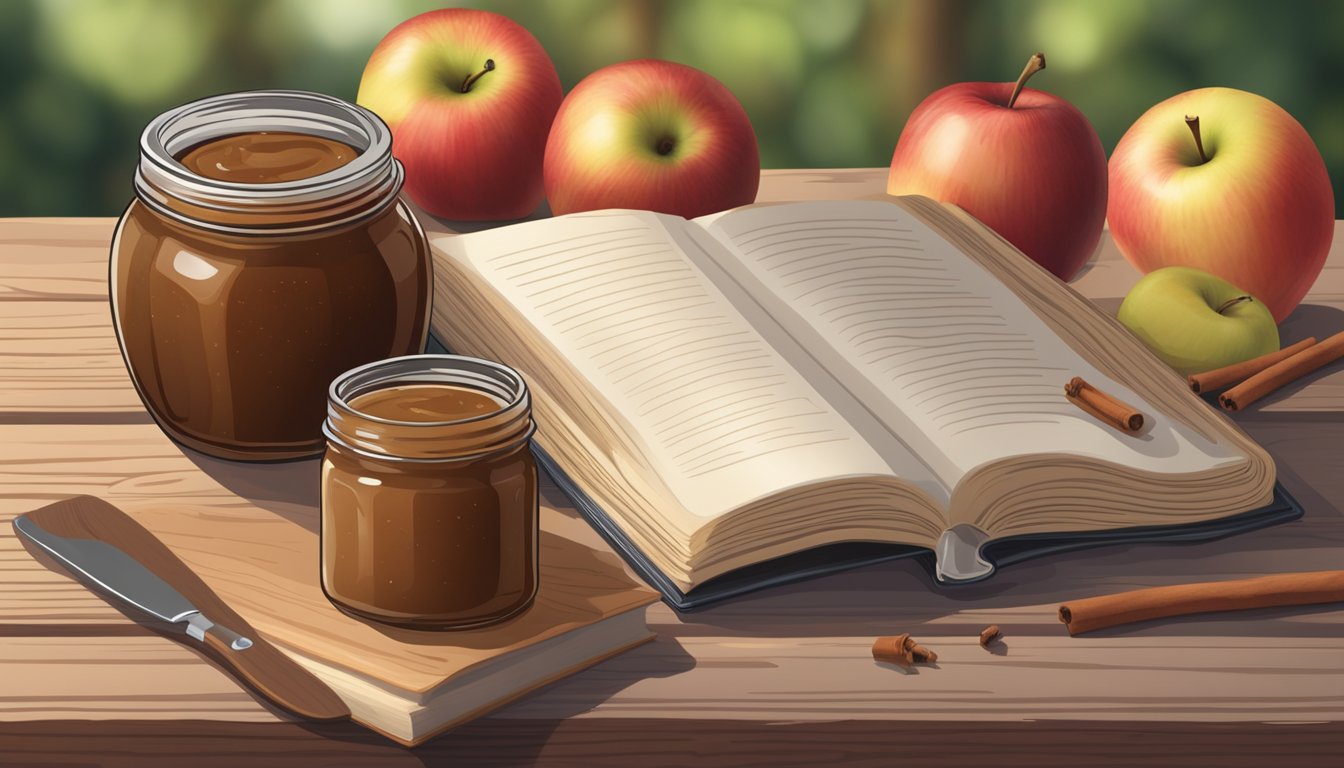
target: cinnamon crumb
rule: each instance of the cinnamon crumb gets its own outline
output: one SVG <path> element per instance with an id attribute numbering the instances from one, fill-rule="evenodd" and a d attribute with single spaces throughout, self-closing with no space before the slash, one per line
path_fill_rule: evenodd
<path id="1" fill-rule="evenodd" d="M 986 647 L 1001 635 L 1000 628 L 996 625 L 990 625 L 981 631 L 979 635 L 979 643 L 982 647 Z"/>

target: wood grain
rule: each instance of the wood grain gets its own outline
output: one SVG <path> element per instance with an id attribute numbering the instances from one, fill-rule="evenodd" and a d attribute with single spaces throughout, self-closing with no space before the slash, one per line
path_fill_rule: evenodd
<path id="1" fill-rule="evenodd" d="M 469 763 L 642 764 L 889 764 L 896 753 L 930 766 L 977 760 L 998 765 L 1192 765 L 1222 753 L 1221 765 L 1260 765 L 1289 753 L 1296 765 L 1335 764 L 1343 738 L 1344 612 L 1330 608 L 1259 611 L 1137 626 L 1070 640 L 1053 614 L 1060 601 L 1134 587 L 1334 567 L 1344 543 L 1344 371 L 1330 369 L 1236 416 L 1239 423 L 1277 458 L 1280 476 L 1308 510 L 1303 521 L 1198 545 L 1115 547 L 1052 557 L 1007 568 L 990 584 L 931 589 L 928 574 L 915 561 L 895 562 L 762 593 L 699 613 L 678 615 L 660 603 L 647 614 L 659 639 L 514 703 L 411 753 L 353 727 L 289 725 L 187 649 L 143 630 L 70 581 L 41 568 L 7 535 L 0 538 L 0 719 L 22 721 L 0 728 L 0 764 L 70 765 L 97 755 L 127 765 L 202 763 L 202 752 L 223 762 L 312 765 Z M 109 219 L 0 221 L 0 520 L 77 493 L 95 493 L 178 538 L 174 546 L 211 586 L 230 582 L 236 591 L 296 589 L 316 560 L 285 549 L 284 541 L 314 531 L 315 480 L 305 463 L 257 466 L 243 471 L 182 451 L 150 424 L 124 373 L 105 304 Z M 763 173 L 761 201 L 860 197 L 883 191 L 884 168 Z M 1344 328 L 1344 241 L 1339 224 L 1330 260 L 1307 300 L 1281 327 L 1285 342 Z M 1138 276 L 1104 237 L 1097 255 L 1073 287 L 1112 312 Z M 876 665 L 867 652 L 873 636 L 910 631 L 940 653 L 940 664 L 912 675 Z M 201 537 L 191 530 L 202 517 L 227 529 L 260 524 L 273 545 L 254 546 L 242 564 L 215 551 L 237 536 Z M 551 487 L 544 512 L 549 530 L 600 549 L 594 534 Z M 1003 656 L 978 647 L 977 633 L 990 622 L 1004 629 Z"/>
<path id="2" fill-rule="evenodd" d="M 38 636 L 0 636 L 0 670 L 4 683 L 0 688 L 0 721 L 102 718 L 168 720 L 192 718 L 259 723 L 290 719 L 254 698 L 221 670 L 187 647 L 133 624 L 133 634 L 90 637 Z M 0 765 L 12 764 L 0 758 Z"/>
<path id="3" fill-rule="evenodd" d="M 72 720 L 0 725 L 0 764 L 55 768 L 89 764 L 93 755 L 104 768 L 164 768 L 253 765 L 314 768 L 461 766 L 683 767 L 868 766 L 991 766 L 995 768 L 1044 768 L 1084 766 L 1103 768 L 1219 766 L 1223 768 L 1258 768 L 1290 761 L 1294 768 L 1337 767 L 1344 729 L 1336 724 L 1113 723 L 1078 720 L 1025 723 L 928 722 L 912 727 L 865 721 L 755 723 L 704 717 L 673 722 L 646 718 L 550 720 L 478 720 L 416 750 L 405 750 L 347 726 L 184 721 L 169 723 L 123 720 Z"/>
<path id="4" fill-rule="evenodd" d="M 107 268 L 114 220 L 109 218 L 67 219 L 4 219 L 0 225 L 0 301 L 17 300 L 70 300 L 105 301 L 108 295 Z"/>
<path id="5" fill-rule="evenodd" d="M 148 530 L 114 506 L 98 498 L 82 494 L 25 513 L 22 518 L 46 532 L 61 538 L 102 541 L 124 552 L 183 595 L 213 626 L 207 630 L 200 649 L 252 688 L 283 709 L 304 718 L 321 721 L 350 718 L 350 709 L 322 682 L 263 638 L 168 548 Z M 155 621 L 152 626 L 187 645 L 197 641 L 185 636 L 185 627 Z M 240 637 L 248 641 L 248 648 L 234 648 L 229 645 Z M 46 554 L 26 540 L 22 542 L 35 554 Z M 121 611 L 124 605 L 114 604 Z"/>
<path id="6" fill-rule="evenodd" d="M 126 371 L 111 323 L 110 311 L 105 300 L 86 301 L 62 299 L 58 300 L 0 301 L 0 423 L 47 422 L 79 413 L 78 423 L 151 422 Z"/>

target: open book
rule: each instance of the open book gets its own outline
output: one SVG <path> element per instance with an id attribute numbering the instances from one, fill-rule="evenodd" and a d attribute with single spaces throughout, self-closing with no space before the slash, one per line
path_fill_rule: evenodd
<path id="1" fill-rule="evenodd" d="M 615 210 L 565 216 L 469 234 L 431 232 L 436 276 L 432 329 L 455 352 L 496 358 L 521 370 L 534 391 L 540 448 L 606 531 L 677 605 L 709 582 L 743 568 L 846 541 L 894 544 L 937 553 L 937 576 L 950 581 L 982 578 L 994 568 L 981 549 L 996 539 L 1204 523 L 1274 506 L 1275 468 L 1266 452 L 1190 392 L 1184 383 L 1117 324 L 969 216 L 925 198 L 755 205 L 692 221 L 646 212 Z M 1142 411 L 1148 423 L 1138 436 L 1113 430 L 1067 400 L 1063 386 L 1075 375 Z"/>

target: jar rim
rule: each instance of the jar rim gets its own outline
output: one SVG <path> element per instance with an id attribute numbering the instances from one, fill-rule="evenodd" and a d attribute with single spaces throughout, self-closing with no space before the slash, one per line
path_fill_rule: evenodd
<path id="1" fill-rule="evenodd" d="M 386 123 L 368 109 L 328 95 L 298 90 L 265 90 L 219 94 L 183 104 L 158 115 L 143 130 L 140 142 L 140 158 L 134 185 L 137 196 L 160 213 L 205 228 L 229 232 L 295 233 L 334 227 L 367 216 L 391 204 L 401 189 L 405 172 L 392 155 L 392 134 Z M 359 151 L 356 157 L 344 165 L 310 177 L 266 183 L 248 183 L 209 178 L 191 171 L 178 159 L 185 151 L 216 138 L 258 131 L 283 131 L 318 136 L 346 143 Z M 213 213 L 236 218 L 228 223 L 210 220 Z"/>
<path id="2" fill-rule="evenodd" d="M 528 441 L 536 429 L 531 416 L 530 395 L 522 375 L 512 368 L 494 361 L 449 354 L 421 354 L 390 358 L 361 365 L 336 377 L 329 386 L 328 413 L 322 431 L 335 445 L 377 459 L 416 462 L 470 460 L 512 449 Z M 361 395 L 397 385 L 436 384 L 477 389 L 503 402 L 497 410 L 466 417 L 436 421 L 407 421 L 375 416 L 353 407 L 350 401 Z M 445 441 L 443 429 L 478 429 L 450 445 Z M 367 434 L 358 427 L 359 421 L 387 427 L 394 432 Z"/>
<path id="3" fill-rule="evenodd" d="M 491 418 L 499 412 L 517 407 L 530 397 L 525 382 L 517 370 L 495 361 L 466 356 L 436 353 L 427 353 L 389 358 L 365 364 L 349 370 L 334 379 L 329 388 L 329 401 L 359 414 L 366 420 L 395 426 L 428 427 L 473 423 Z M 358 411 L 348 403 L 351 397 L 398 383 L 439 383 L 461 385 L 458 379 L 445 377 L 438 381 L 418 377 L 439 375 L 471 368 L 476 368 L 496 374 L 504 379 L 501 383 L 513 389 L 515 393 L 495 411 L 462 418 L 439 421 L 409 421 L 389 419 Z M 347 387 L 360 387 L 359 392 L 342 391 Z M 411 381 L 405 377 L 417 377 Z"/>

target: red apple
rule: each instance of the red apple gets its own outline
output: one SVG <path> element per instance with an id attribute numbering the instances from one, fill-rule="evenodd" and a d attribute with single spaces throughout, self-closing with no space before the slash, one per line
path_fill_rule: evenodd
<path id="1" fill-rule="evenodd" d="M 646 209 L 690 218 L 754 202 L 759 183 L 760 163 L 756 137 L 744 109 L 725 86 L 706 73 L 684 65 L 658 60 L 635 60 L 608 66 L 586 77 L 567 95 L 551 128 L 546 147 L 544 165 L 545 192 L 553 214 L 608 208 Z"/>
<path id="2" fill-rule="evenodd" d="M 356 101 L 385 119 L 393 133 L 393 154 L 405 165 L 407 194 L 426 211 L 440 217 L 462 220 L 493 220 L 522 218 L 537 209 L 543 194 L 541 170 L 547 132 L 563 97 L 559 76 L 542 46 L 526 29 L 504 16 L 480 10 L 446 9 L 421 14 L 398 25 L 377 45 L 364 70 Z"/>
<path id="3" fill-rule="evenodd" d="M 942 88 L 925 99 L 910 116 L 896 145 L 886 186 L 889 194 L 919 194 L 962 207 L 1056 276 L 1066 281 L 1074 277 L 1096 250 L 1105 218 L 1107 194 L 1106 156 L 1096 132 L 1084 115 L 1067 101 L 1049 93 L 1024 87 L 1025 80 L 1046 65 L 1040 53 L 1031 58 L 1017 83 L 959 83 Z"/>
<path id="4" fill-rule="evenodd" d="M 1304 128 L 1288 113 L 1265 97 L 1229 88 L 1204 88 L 1176 95 L 1149 109 L 1123 136 L 1111 157 L 1109 225 L 1116 244 L 1129 261 L 1144 274 L 1164 266 L 1188 266 L 1212 273 L 1252 294 L 1269 308 L 1277 322 L 1282 322 L 1303 298 L 1324 266 L 1334 232 L 1334 198 L 1325 162 Z"/>

